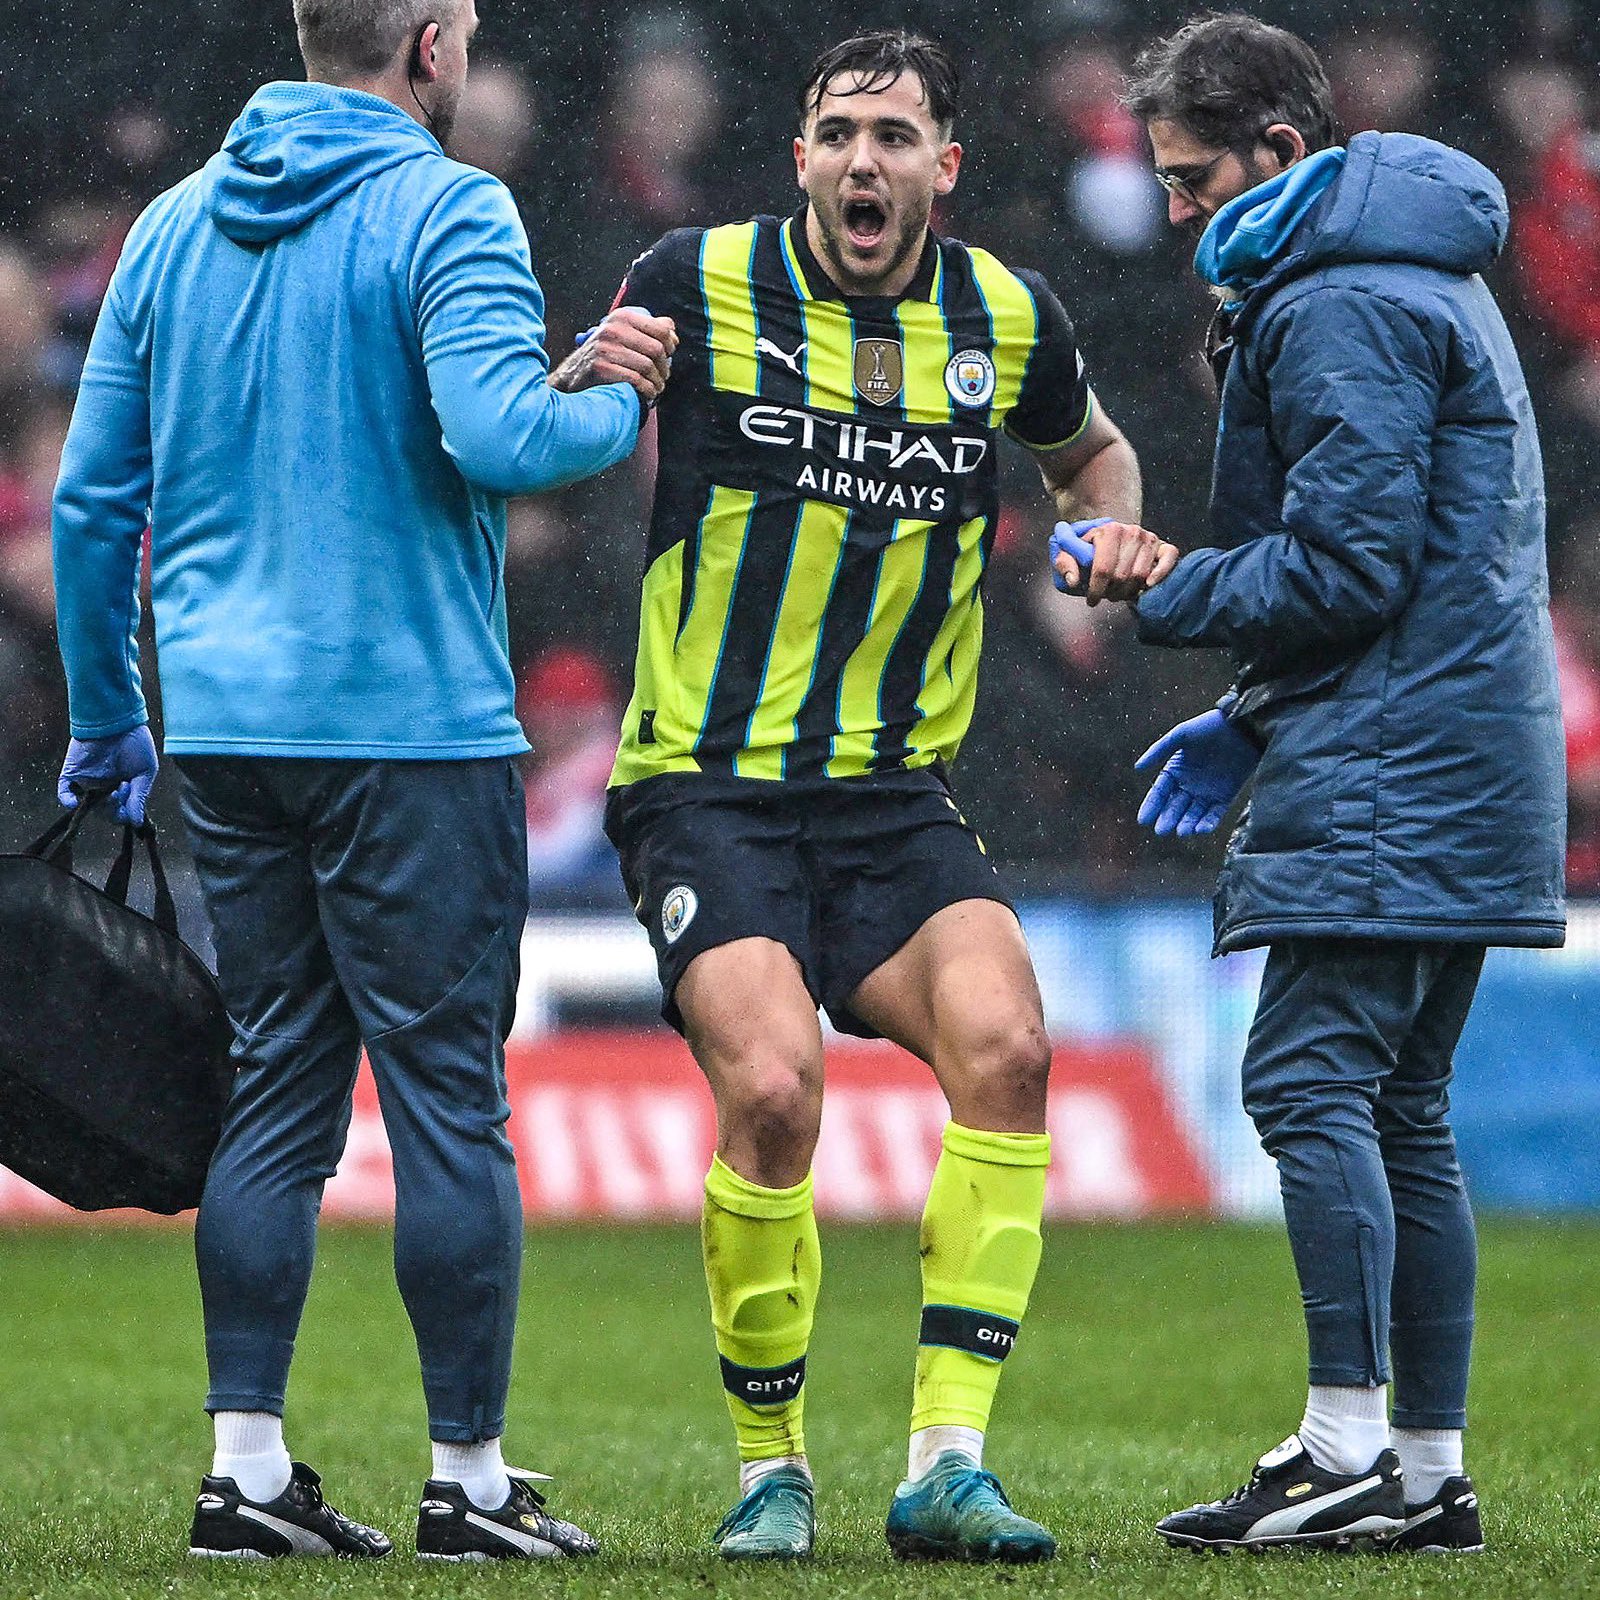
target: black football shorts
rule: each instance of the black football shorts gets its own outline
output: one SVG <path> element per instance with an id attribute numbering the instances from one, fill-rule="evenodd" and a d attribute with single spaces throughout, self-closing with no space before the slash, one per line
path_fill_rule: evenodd
<path id="1" fill-rule="evenodd" d="M 610 792 L 605 829 L 619 853 L 626 890 L 654 946 L 663 994 L 662 1016 L 681 1032 L 683 1023 L 672 996 L 689 962 L 705 951 L 746 937 L 766 937 L 786 945 L 801 967 L 808 990 L 840 1031 L 872 1038 L 876 1032 L 849 1012 L 848 999 L 864 979 L 905 944 L 930 917 L 948 905 L 973 898 L 1013 904 L 976 833 L 961 815 L 939 771 L 923 770 L 799 784 L 682 774 L 656 776 Z"/>

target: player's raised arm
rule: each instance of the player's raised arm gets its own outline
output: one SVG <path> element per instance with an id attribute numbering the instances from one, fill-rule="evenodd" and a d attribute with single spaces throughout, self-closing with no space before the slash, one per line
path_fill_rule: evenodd
<path id="1" fill-rule="evenodd" d="M 1103 600 L 1133 601 L 1168 575 L 1179 558 L 1177 548 L 1141 526 L 1142 488 L 1139 464 L 1130 443 L 1090 395 L 1083 431 L 1069 443 L 1048 453 L 1035 452 L 1044 483 L 1054 497 L 1061 520 L 1050 546 L 1057 587 L 1068 593 L 1081 593 L 1092 606 Z"/>
<path id="2" fill-rule="evenodd" d="M 687 228 L 670 232 L 633 260 L 604 319 L 578 337 L 576 347 L 551 374 L 550 384 L 556 389 L 574 393 L 602 383 L 625 382 L 633 386 L 646 410 L 660 399 L 671 373 L 673 357 L 679 345 L 686 271 L 691 256 L 698 262 L 699 230 Z"/>
<path id="3" fill-rule="evenodd" d="M 632 386 L 646 406 L 655 404 L 670 377 L 672 356 L 679 342 L 672 318 L 654 316 L 644 307 L 627 305 L 614 307 L 598 325 L 581 337 L 577 347 L 550 376 L 551 388 L 574 393 L 597 385 L 625 382 Z"/>
<path id="4" fill-rule="evenodd" d="M 1032 270 L 1016 274 L 1032 301 L 1036 333 L 1025 376 L 1004 420 L 1005 432 L 1034 456 L 1061 520 L 1049 544 L 1057 588 L 1084 596 L 1092 606 L 1105 599 L 1132 601 L 1170 572 L 1179 552 L 1140 525 L 1142 489 L 1139 465 L 1131 445 L 1104 411 L 1092 391 L 1070 318 L 1044 279 Z"/>
<path id="5" fill-rule="evenodd" d="M 485 174 L 473 174 L 454 186 L 438 204 L 424 227 L 413 272 L 418 325 L 430 388 L 448 452 L 467 481 L 493 494 L 510 495 L 548 490 L 601 471 L 632 451 L 645 406 L 659 393 L 659 384 L 641 374 L 622 373 L 584 395 L 565 394 L 550 380 L 544 349 L 544 297 L 531 269 L 525 233 L 505 186 Z M 635 342 L 664 364 L 667 352 L 661 337 L 635 329 Z"/>

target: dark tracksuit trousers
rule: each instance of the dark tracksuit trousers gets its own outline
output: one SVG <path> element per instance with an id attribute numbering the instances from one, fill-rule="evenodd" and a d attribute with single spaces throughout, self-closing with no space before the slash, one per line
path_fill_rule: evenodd
<path id="1" fill-rule="evenodd" d="M 502 1433 L 520 1274 L 522 1210 L 507 1122 L 503 1046 L 513 1018 L 520 943 L 527 908 L 525 824 L 521 782 L 513 757 L 429 762 L 228 757 L 179 757 L 184 812 L 213 926 L 221 987 L 235 1027 L 237 1077 L 199 1212 L 196 1239 L 210 1377 L 207 1409 L 282 1412 L 288 1371 L 311 1272 L 322 1187 L 339 1162 L 350 1120 L 352 1090 L 363 1044 L 373 1071 L 395 1168 L 395 1273 L 417 1340 L 432 1439 L 476 1442 Z"/>
<path id="2" fill-rule="evenodd" d="M 1307 1320 L 1311 1384 L 1357 1386 L 1394 1381 L 1393 1422 L 1408 1429 L 1464 1427 L 1476 1270 L 1474 1225 L 1447 1117 L 1453 1055 L 1474 996 L 1485 952 L 1481 945 L 1305 938 L 1275 943 L 1270 951 L 1242 1070 L 1244 1103 L 1279 1171 L 1284 1208 Z"/>

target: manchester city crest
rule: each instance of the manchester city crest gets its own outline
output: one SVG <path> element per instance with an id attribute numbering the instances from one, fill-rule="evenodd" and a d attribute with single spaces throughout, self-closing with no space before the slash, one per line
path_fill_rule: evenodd
<path id="1" fill-rule="evenodd" d="M 676 942 L 697 913 L 698 901 L 695 892 L 687 886 L 678 886 L 669 891 L 662 903 L 661 919 L 663 934 L 668 944 Z"/>
<path id="2" fill-rule="evenodd" d="M 976 407 L 988 404 L 994 394 L 996 383 L 996 372 L 992 361 L 988 354 L 980 350 L 970 349 L 955 354 L 946 365 L 944 379 L 947 390 L 957 405 Z"/>
<path id="3" fill-rule="evenodd" d="M 853 370 L 855 391 L 864 399 L 878 406 L 889 405 L 900 395 L 904 380 L 904 361 L 902 344 L 897 340 L 884 338 L 864 338 L 855 340 Z"/>

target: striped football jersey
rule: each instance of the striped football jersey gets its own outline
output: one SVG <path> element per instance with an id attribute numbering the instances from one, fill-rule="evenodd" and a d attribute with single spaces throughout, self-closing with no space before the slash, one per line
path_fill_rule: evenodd
<path id="1" fill-rule="evenodd" d="M 803 215 L 670 233 L 635 262 L 617 300 L 675 319 L 680 342 L 659 411 L 658 472 L 644 577 L 635 679 L 611 786 L 666 773 L 703 773 L 753 779 L 844 778 L 951 760 L 972 718 L 983 625 L 981 590 L 998 511 L 996 450 L 1001 429 L 1036 452 L 1062 448 L 1086 429 L 1094 405 L 1068 316 L 1038 274 L 1010 271 L 989 253 L 929 234 L 915 278 L 899 299 L 841 296 L 807 247 Z"/>

